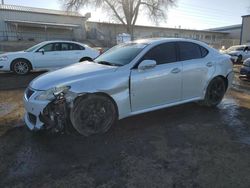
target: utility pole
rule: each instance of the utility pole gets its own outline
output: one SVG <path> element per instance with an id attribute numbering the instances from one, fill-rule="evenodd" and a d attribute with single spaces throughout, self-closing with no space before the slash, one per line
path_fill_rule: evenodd
<path id="1" fill-rule="evenodd" d="M 2 0 L 2 5 L 4 5 L 4 0 Z"/>

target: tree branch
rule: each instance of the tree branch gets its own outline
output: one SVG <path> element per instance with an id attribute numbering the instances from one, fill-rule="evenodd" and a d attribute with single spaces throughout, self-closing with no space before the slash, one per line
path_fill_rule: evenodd
<path id="1" fill-rule="evenodd" d="M 112 5 L 108 0 L 104 0 L 112 10 L 116 16 L 123 25 L 127 25 L 126 24 L 120 16 L 116 10 L 114 6 L 112 6 Z"/>

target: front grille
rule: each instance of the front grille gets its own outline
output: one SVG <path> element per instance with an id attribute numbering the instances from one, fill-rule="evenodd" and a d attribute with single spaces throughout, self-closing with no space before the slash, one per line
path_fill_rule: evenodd
<path id="1" fill-rule="evenodd" d="M 27 88 L 26 92 L 26 96 L 28 100 L 34 93 L 34 91 L 29 88 Z"/>
<path id="2" fill-rule="evenodd" d="M 28 117 L 30 122 L 34 125 L 36 124 L 36 118 L 37 120 L 36 116 L 30 113 L 28 113 Z"/>

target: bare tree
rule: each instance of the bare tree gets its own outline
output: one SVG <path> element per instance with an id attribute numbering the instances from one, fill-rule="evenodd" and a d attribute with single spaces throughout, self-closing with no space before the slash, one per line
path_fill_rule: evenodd
<path id="1" fill-rule="evenodd" d="M 78 10 L 81 8 L 88 6 L 97 7 L 95 8 L 103 7 L 106 12 L 111 13 L 112 18 L 114 18 L 124 25 L 127 31 L 127 33 L 131 34 L 133 39 L 133 37 L 134 27 L 138 18 L 139 14 L 143 13 L 148 16 L 148 18 L 157 23 L 160 21 L 165 20 L 167 16 L 167 11 L 169 6 L 174 6 L 177 0 L 62 0 L 64 5 L 67 9 L 68 10 Z"/>

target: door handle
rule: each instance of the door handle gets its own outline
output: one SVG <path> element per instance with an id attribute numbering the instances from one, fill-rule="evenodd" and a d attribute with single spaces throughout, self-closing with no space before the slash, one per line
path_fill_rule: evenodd
<path id="1" fill-rule="evenodd" d="M 205 65 L 208 67 L 212 67 L 213 65 L 213 63 L 211 62 L 209 62 Z"/>
<path id="2" fill-rule="evenodd" d="M 175 68 L 170 72 L 176 74 L 182 71 L 178 68 Z"/>

